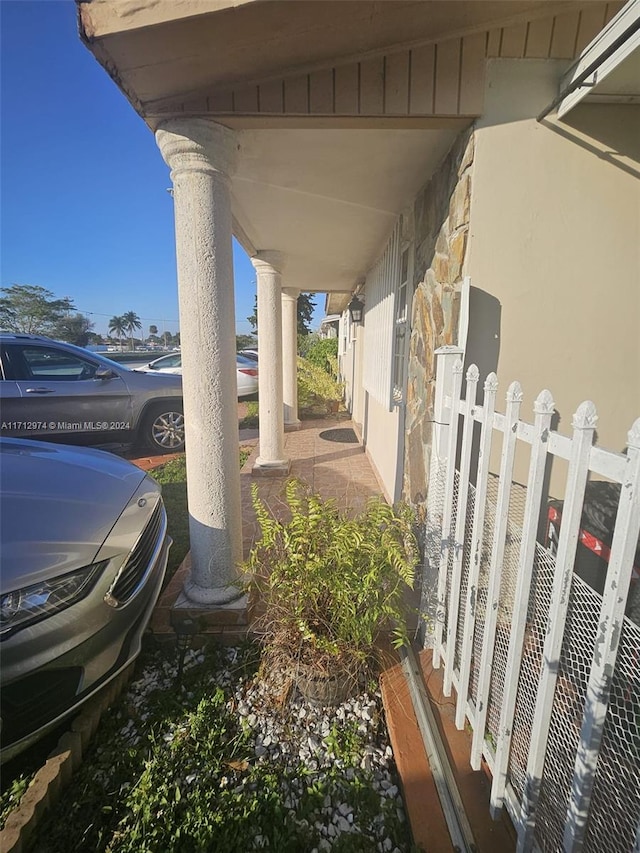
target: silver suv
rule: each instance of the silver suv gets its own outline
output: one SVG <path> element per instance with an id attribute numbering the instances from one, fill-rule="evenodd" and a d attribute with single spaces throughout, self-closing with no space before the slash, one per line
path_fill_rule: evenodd
<path id="1" fill-rule="evenodd" d="M 158 453 L 181 451 L 185 448 L 181 376 L 143 372 L 120 365 L 98 354 L 41 336 L 2 332 L 0 338 L 0 435 L 81 444 L 100 444 L 111 442 L 144 444 L 148 450 Z"/>

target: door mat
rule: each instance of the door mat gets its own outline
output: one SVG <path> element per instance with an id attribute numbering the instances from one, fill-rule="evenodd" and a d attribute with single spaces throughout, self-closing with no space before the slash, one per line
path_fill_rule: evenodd
<path id="1" fill-rule="evenodd" d="M 319 437 L 325 440 L 340 443 L 358 443 L 358 439 L 355 431 L 351 428 L 336 428 L 325 430 L 319 433 Z"/>

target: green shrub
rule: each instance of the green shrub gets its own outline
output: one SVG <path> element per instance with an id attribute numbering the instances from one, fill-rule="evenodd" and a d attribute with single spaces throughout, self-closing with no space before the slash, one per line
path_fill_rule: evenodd
<path id="1" fill-rule="evenodd" d="M 344 385 L 336 380 L 324 369 L 306 359 L 298 357 L 297 362 L 298 396 L 299 406 L 305 408 L 319 402 L 342 401 L 344 390 Z"/>
<path id="2" fill-rule="evenodd" d="M 307 360 L 330 373 L 337 379 L 337 369 L 334 369 L 334 364 L 337 368 L 338 342 L 337 338 L 317 339 L 308 349 L 306 355 Z"/>
<path id="3" fill-rule="evenodd" d="M 290 521 L 280 522 L 258 497 L 257 486 L 253 486 L 253 502 L 262 536 L 255 544 L 246 567 L 251 574 L 263 613 L 258 624 L 258 632 L 264 646 L 266 666 L 287 668 L 287 662 L 295 662 L 331 675 L 341 671 L 358 675 L 375 668 L 377 639 L 382 631 L 391 632 L 395 646 L 405 642 L 404 597 L 407 590 L 413 587 L 417 553 L 410 510 L 404 506 L 393 508 L 381 499 L 371 499 L 362 513 L 353 519 L 340 511 L 334 502 L 309 493 L 299 481 L 291 480 L 286 485 L 286 500 L 290 515 Z"/>

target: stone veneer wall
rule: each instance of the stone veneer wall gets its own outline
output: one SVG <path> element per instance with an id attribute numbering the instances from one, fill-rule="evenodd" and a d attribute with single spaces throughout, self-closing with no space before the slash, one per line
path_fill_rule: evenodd
<path id="1" fill-rule="evenodd" d="M 412 307 L 410 349 L 409 353 L 403 493 L 406 500 L 415 505 L 424 504 L 427 495 L 435 392 L 435 349 L 443 345 L 456 344 L 460 299 L 460 289 L 464 273 L 471 197 L 471 177 L 474 154 L 474 137 L 471 129 L 458 138 L 438 170 L 418 195 L 414 204 L 415 242 L 415 289 Z"/>

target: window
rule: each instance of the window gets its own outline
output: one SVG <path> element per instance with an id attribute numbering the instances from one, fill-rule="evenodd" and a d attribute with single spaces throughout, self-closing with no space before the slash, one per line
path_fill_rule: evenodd
<path id="1" fill-rule="evenodd" d="M 394 299 L 399 273 L 400 222 L 398 222 L 382 255 L 367 275 L 365 286 L 366 320 L 364 328 L 365 334 L 365 354 L 363 372 L 364 387 L 375 400 L 389 410 L 392 406 L 391 396 L 393 360 Z"/>
<path id="2" fill-rule="evenodd" d="M 160 370 L 172 368 L 177 368 L 181 367 L 181 353 L 167 356 L 159 359 L 150 365 L 151 368 L 155 370 Z"/>
<path id="3" fill-rule="evenodd" d="M 395 316 L 393 354 L 393 383 L 392 394 L 393 402 L 397 404 L 403 402 L 404 394 L 406 367 L 406 352 L 408 333 L 408 304 L 409 282 L 409 245 L 402 249 L 400 264 L 400 278 L 395 297 Z"/>
<path id="4" fill-rule="evenodd" d="M 365 332 L 364 386 L 373 398 L 390 410 L 404 400 L 406 377 L 407 350 L 409 334 L 409 314 L 411 302 L 413 269 L 410 239 L 402 240 L 403 217 L 397 223 L 383 254 L 367 275 L 365 289 L 367 306 Z"/>
<path id="5" fill-rule="evenodd" d="M 98 365 L 80 358 L 64 350 L 44 347 L 22 347 L 21 352 L 23 368 L 21 378 L 48 381 L 72 381 L 93 379 Z"/>

